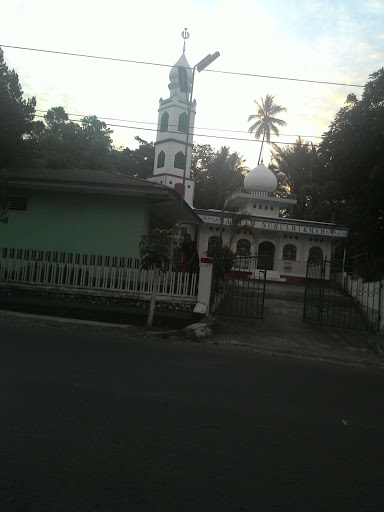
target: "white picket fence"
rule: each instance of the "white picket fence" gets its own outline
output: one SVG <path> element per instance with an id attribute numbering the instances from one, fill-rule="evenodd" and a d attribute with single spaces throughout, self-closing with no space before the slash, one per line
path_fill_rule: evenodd
<path id="1" fill-rule="evenodd" d="M 134 297 L 147 298 L 152 295 L 155 281 L 155 270 L 140 270 L 140 260 L 124 257 L 100 256 L 93 255 L 22 249 L 12 249 L 2 248 L 0 252 L 0 283 L 6 283 L 29 287 L 60 290 L 65 289 L 99 292 L 107 292 L 123 294 Z M 180 302 L 196 300 L 197 292 L 197 273 L 179 272 L 171 268 L 165 272 L 161 272 L 157 281 L 157 290 L 158 300 L 180 300 Z"/>
<path id="2" fill-rule="evenodd" d="M 366 318 L 370 320 L 372 324 L 378 324 L 380 332 L 384 330 L 384 294 L 383 281 L 364 281 L 364 279 L 360 277 L 354 277 L 346 272 L 333 273 L 334 282 L 352 297 L 365 313 Z"/>

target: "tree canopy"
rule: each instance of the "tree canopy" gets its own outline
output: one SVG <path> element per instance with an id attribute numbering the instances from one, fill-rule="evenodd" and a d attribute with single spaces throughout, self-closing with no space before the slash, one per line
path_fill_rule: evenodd
<path id="1" fill-rule="evenodd" d="M 191 176 L 196 180 L 195 191 L 195 206 L 198 208 L 222 209 L 227 195 L 231 192 L 243 186 L 244 174 L 248 169 L 245 164 L 244 158 L 237 152 L 231 152 L 230 148 L 225 146 L 216 151 L 209 145 L 195 145 L 192 157 L 192 161 Z"/>
<path id="2" fill-rule="evenodd" d="M 371 75 L 360 100 L 353 94 L 349 94 L 345 103 L 339 110 L 317 149 L 310 143 L 299 139 L 292 146 L 281 148 L 274 145 L 272 162 L 280 183 L 279 193 L 283 195 L 290 193 L 297 194 L 298 205 L 285 214 L 292 216 L 319 221 L 327 221 L 345 225 L 350 228 L 350 255 L 359 263 L 384 269 L 384 203 L 383 199 L 384 181 L 384 68 Z"/>
<path id="3" fill-rule="evenodd" d="M 23 99 L 23 92 L 20 85 L 17 73 L 6 66 L 3 51 L 0 47 L 0 167 L 17 166 L 22 159 L 25 149 L 24 138 L 31 130 L 35 113 L 36 101 L 34 97 L 27 100 Z"/>
<path id="4" fill-rule="evenodd" d="M 364 88 L 361 100 L 350 101 L 339 110 L 328 131 L 324 135 L 319 149 L 319 153 L 324 165 L 324 175 L 330 180 L 337 183 L 339 213 L 355 235 L 359 251 L 363 252 L 375 261 L 383 258 L 384 250 L 384 202 L 383 198 L 384 182 L 384 67 L 370 75 L 370 79 Z"/>

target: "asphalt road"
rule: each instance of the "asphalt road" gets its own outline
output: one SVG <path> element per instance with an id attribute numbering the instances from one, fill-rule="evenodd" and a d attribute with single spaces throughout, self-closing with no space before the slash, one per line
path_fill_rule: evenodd
<path id="1" fill-rule="evenodd" d="M 0 332 L 0 508 L 0 512 L 189 511 L 308 511 L 353 510 L 382 511 L 384 507 L 384 416 L 383 412 L 384 376 L 379 370 L 274 358 L 232 349 L 187 344 L 67 335 L 48 330 L 24 332 L 2 328 Z"/>

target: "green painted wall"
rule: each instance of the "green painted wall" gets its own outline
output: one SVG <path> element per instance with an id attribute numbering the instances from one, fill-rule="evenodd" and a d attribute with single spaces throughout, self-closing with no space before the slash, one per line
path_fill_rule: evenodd
<path id="1" fill-rule="evenodd" d="M 148 200 L 128 197 L 48 191 L 11 191 L 9 196 L 27 197 L 27 211 L 9 211 L 9 219 L 8 224 L 0 223 L 0 247 L 45 250 L 102 255 L 135 257 L 139 256 L 138 246 L 141 234 L 147 232 L 151 206 Z"/>

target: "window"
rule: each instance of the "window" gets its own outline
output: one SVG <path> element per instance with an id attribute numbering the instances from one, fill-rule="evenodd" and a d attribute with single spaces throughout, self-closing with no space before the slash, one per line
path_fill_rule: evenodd
<path id="1" fill-rule="evenodd" d="M 181 132 L 185 133 L 187 132 L 188 116 L 185 112 L 181 114 L 180 114 L 178 122 L 178 131 Z"/>
<path id="2" fill-rule="evenodd" d="M 165 163 L 165 155 L 164 151 L 160 151 L 159 155 L 158 153 L 157 164 L 157 168 L 161 168 L 164 167 Z"/>
<path id="3" fill-rule="evenodd" d="M 164 112 L 161 118 L 160 131 L 161 132 L 167 131 L 168 129 L 169 118 L 169 114 L 166 112 Z"/>
<path id="4" fill-rule="evenodd" d="M 211 236 L 208 240 L 208 249 L 207 253 L 211 248 L 217 247 L 221 247 L 222 243 L 222 241 L 220 237 L 218 236 Z"/>
<path id="5" fill-rule="evenodd" d="M 6 201 L 7 203 L 8 201 L 9 209 L 10 210 L 26 211 L 27 209 L 27 200 L 26 198 L 16 197 L 8 197 Z"/>
<path id="6" fill-rule="evenodd" d="M 241 256 L 245 256 L 250 255 L 251 242 L 249 240 L 245 239 L 241 239 L 239 240 L 238 240 L 236 248 L 236 254 L 240 255 Z"/>
<path id="7" fill-rule="evenodd" d="M 291 244 L 286 244 L 283 248 L 283 260 L 292 261 L 296 261 L 296 259 L 297 249 L 295 245 Z"/>
<path id="8" fill-rule="evenodd" d="M 309 251 L 308 261 L 314 262 L 317 261 L 321 261 L 323 258 L 323 252 L 321 248 L 316 246 L 312 247 L 311 247 Z"/>
<path id="9" fill-rule="evenodd" d="M 174 166 L 175 168 L 184 169 L 185 156 L 184 156 L 183 152 L 179 151 L 175 156 L 174 161 Z"/>

